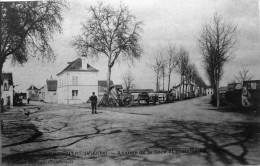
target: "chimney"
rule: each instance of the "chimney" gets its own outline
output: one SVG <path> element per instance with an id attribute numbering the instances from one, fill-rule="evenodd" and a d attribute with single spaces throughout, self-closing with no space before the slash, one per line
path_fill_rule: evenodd
<path id="1" fill-rule="evenodd" d="M 84 55 L 81 57 L 82 61 L 82 70 L 87 70 L 88 66 L 87 65 L 87 57 L 88 56 Z"/>

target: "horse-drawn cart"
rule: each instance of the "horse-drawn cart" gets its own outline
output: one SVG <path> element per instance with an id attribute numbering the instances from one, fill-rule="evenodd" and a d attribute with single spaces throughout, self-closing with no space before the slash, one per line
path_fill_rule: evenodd
<path id="1" fill-rule="evenodd" d="M 157 101 L 158 103 L 158 95 L 156 95 L 152 89 L 133 89 L 126 91 L 128 90 L 123 90 L 122 86 L 118 85 L 111 86 L 109 94 L 105 94 L 99 103 L 99 106 L 130 106 L 134 103 L 137 102 L 139 105 L 144 102 L 147 104 L 148 104 L 151 102 L 155 104 Z"/>

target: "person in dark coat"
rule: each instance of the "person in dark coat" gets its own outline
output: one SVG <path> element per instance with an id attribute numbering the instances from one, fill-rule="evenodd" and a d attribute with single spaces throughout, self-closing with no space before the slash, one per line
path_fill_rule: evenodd
<path id="1" fill-rule="evenodd" d="M 30 98 L 31 97 L 28 97 L 27 99 L 27 103 L 29 106 Z"/>
<path id="2" fill-rule="evenodd" d="M 8 96 L 7 99 L 7 109 L 10 109 L 11 102 L 10 104 L 11 100 L 10 102 L 10 96 Z"/>
<path id="3" fill-rule="evenodd" d="M 93 92 L 93 94 L 90 98 L 92 109 L 92 114 L 97 114 L 96 108 L 97 102 L 97 95 L 96 97 L 95 92 Z"/>
<path id="4" fill-rule="evenodd" d="M 2 97 L 1 102 L 1 112 L 4 112 L 4 99 Z"/>

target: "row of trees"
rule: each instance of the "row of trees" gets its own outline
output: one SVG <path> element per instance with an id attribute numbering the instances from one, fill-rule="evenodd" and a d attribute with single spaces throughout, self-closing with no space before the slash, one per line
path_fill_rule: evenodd
<path id="1" fill-rule="evenodd" d="M 191 63 L 189 58 L 189 54 L 187 50 L 183 48 L 178 49 L 174 46 L 170 44 L 167 49 L 159 51 L 152 64 L 148 64 L 149 68 L 153 70 L 155 72 L 156 76 L 156 91 L 160 91 L 160 82 L 162 78 L 162 82 L 163 92 L 164 90 L 165 78 L 167 75 L 168 79 L 168 92 L 170 91 L 171 87 L 171 75 L 175 69 L 176 73 L 180 75 L 181 79 L 181 83 L 183 87 L 183 94 L 185 87 L 185 83 L 193 83 L 198 86 L 201 87 L 205 87 L 206 85 L 205 83 L 199 74 L 195 65 Z"/>

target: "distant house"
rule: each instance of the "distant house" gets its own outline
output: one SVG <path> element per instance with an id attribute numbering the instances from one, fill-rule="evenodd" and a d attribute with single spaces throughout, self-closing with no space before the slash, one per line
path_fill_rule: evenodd
<path id="1" fill-rule="evenodd" d="M 105 80 L 99 80 L 98 83 L 98 97 L 100 100 L 105 93 L 106 93 L 107 89 L 107 81 Z M 113 86 L 114 85 L 112 80 L 111 82 L 110 80 L 110 86 Z"/>
<path id="2" fill-rule="evenodd" d="M 242 99 L 242 106 L 247 107 L 249 107 L 254 106 L 252 107 L 259 106 L 260 104 L 260 80 L 248 80 L 243 82 Z"/>
<path id="3" fill-rule="evenodd" d="M 172 88 L 172 92 L 175 100 L 180 100 L 181 99 L 182 85 L 183 84 L 178 84 L 180 85 L 174 86 Z"/>
<path id="4" fill-rule="evenodd" d="M 52 76 L 50 79 L 51 80 L 46 80 L 46 85 L 42 86 L 39 92 L 39 100 L 42 100 L 46 102 L 53 103 L 57 103 L 58 98 L 57 97 L 57 86 L 58 82 L 57 80 L 53 80 Z"/>
<path id="5" fill-rule="evenodd" d="M 59 73 L 57 74 L 58 78 L 57 95 L 58 93 L 58 103 L 70 104 L 74 104 L 83 103 L 87 101 L 94 91 L 97 95 L 98 93 L 98 76 L 99 70 L 96 69 L 88 64 L 85 56 L 75 60 L 72 62 L 68 62 L 68 66 L 63 70 Z"/>
<path id="6" fill-rule="evenodd" d="M 221 102 L 225 100 L 226 98 L 226 93 L 228 90 L 228 88 L 226 87 L 220 87 L 219 90 L 220 100 Z"/>
<path id="7" fill-rule="evenodd" d="M 8 97 L 10 97 L 10 105 L 13 105 L 13 99 L 14 93 L 13 84 L 13 80 L 12 73 L 2 73 L 2 78 L 1 87 L 2 97 L 4 100 L 4 105 L 6 105 L 8 100 Z"/>
<path id="8" fill-rule="evenodd" d="M 227 89 L 228 91 L 241 90 L 242 88 L 242 84 L 238 83 L 230 83 L 232 84 L 228 84 Z"/>
<path id="9" fill-rule="evenodd" d="M 38 102 L 39 98 L 39 92 L 38 94 L 39 91 L 40 90 L 33 85 L 32 85 L 26 90 L 27 96 L 27 98 L 31 98 L 29 99 L 36 101 L 37 100 Z"/>
<path id="10" fill-rule="evenodd" d="M 214 90 L 211 86 L 207 86 L 206 89 L 206 95 L 213 95 L 214 91 Z"/>
<path id="11" fill-rule="evenodd" d="M 195 89 L 195 84 L 191 82 L 184 81 L 184 85 L 183 83 L 178 84 L 180 85 L 174 86 L 172 87 L 172 91 L 173 95 L 175 98 L 175 100 L 184 99 L 191 98 L 195 97 L 195 93 L 196 87 Z"/>
<path id="12" fill-rule="evenodd" d="M 225 93 L 229 90 L 228 89 L 227 87 L 221 87 L 220 86 L 219 91 L 220 94 Z"/>
<path id="13" fill-rule="evenodd" d="M 242 88 L 242 84 L 238 83 L 230 83 L 232 84 L 228 84 L 227 88 L 227 92 L 225 94 L 225 101 L 227 101 L 237 105 L 241 106 L 241 98 Z"/>

